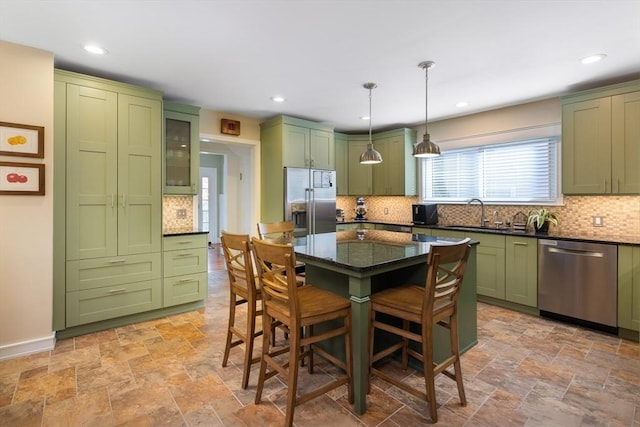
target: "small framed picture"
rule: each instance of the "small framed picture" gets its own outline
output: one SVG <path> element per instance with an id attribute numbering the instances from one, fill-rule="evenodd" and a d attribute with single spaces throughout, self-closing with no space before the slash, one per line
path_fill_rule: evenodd
<path id="1" fill-rule="evenodd" d="M 221 133 L 225 134 L 234 135 L 240 135 L 240 121 L 228 119 L 221 119 Z"/>
<path id="2" fill-rule="evenodd" d="M 5 122 L 0 122 L 0 155 L 11 156 L 31 157 L 38 158 L 44 158 L 44 127 L 18 124 Z"/>
<path id="3" fill-rule="evenodd" d="M 45 190 L 44 164 L 21 163 L 5 162 L 0 162 L 0 195 L 45 195 Z"/>

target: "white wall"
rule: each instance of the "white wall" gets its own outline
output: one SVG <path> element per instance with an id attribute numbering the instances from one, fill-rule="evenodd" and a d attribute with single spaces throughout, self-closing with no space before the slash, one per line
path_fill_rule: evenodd
<path id="1" fill-rule="evenodd" d="M 53 260 L 53 71 L 53 55 L 48 52 L 0 41 L 0 121 L 14 123 L 44 126 L 45 142 L 44 159 L 38 159 L 10 156 L 0 156 L 0 161 L 45 164 L 45 196 L 34 196 L 0 195 L 0 360 L 51 348 L 54 343 L 52 328 Z"/>

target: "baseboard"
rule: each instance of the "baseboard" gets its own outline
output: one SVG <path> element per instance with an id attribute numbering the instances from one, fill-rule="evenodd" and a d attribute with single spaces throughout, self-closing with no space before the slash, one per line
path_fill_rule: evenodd
<path id="1" fill-rule="evenodd" d="M 45 337 L 23 342 L 0 346 L 0 361 L 7 360 L 40 352 L 53 350 L 55 346 L 56 340 L 55 332 L 52 332 L 51 336 Z"/>

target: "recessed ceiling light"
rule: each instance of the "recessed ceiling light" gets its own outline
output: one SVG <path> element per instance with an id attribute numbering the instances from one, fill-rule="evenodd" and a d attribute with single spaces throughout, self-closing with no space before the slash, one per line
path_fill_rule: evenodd
<path id="1" fill-rule="evenodd" d="M 468 103 L 464 101 L 463 101 L 456 103 L 456 107 L 461 108 L 468 106 Z"/>
<path id="2" fill-rule="evenodd" d="M 275 96 L 270 99 L 274 102 L 280 103 L 285 101 L 285 98 L 280 96 Z"/>
<path id="3" fill-rule="evenodd" d="M 607 56 L 604 54 L 595 54 L 597 55 L 592 55 L 581 59 L 581 63 L 584 64 L 588 64 L 597 62 L 605 58 Z"/>
<path id="4" fill-rule="evenodd" d="M 84 48 L 87 52 L 98 55 L 103 55 L 107 53 L 107 50 L 99 46 L 95 45 L 85 45 Z"/>

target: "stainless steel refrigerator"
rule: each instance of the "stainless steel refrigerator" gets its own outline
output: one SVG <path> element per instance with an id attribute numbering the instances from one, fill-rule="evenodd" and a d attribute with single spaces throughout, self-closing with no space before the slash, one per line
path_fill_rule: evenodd
<path id="1" fill-rule="evenodd" d="M 314 169 L 285 167 L 284 180 L 284 212 L 285 220 L 291 220 L 294 224 L 294 236 L 300 236 L 336 231 L 336 202 L 335 171 Z"/>

